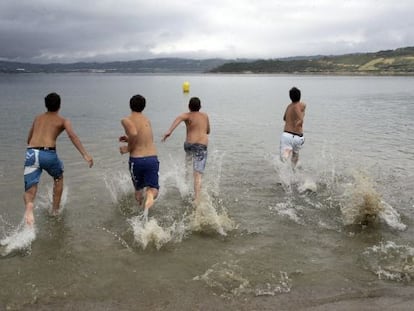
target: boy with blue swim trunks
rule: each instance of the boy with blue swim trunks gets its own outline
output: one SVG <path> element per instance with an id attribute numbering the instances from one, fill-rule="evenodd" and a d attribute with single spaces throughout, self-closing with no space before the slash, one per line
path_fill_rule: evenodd
<path id="1" fill-rule="evenodd" d="M 129 168 L 132 180 L 135 190 L 135 197 L 139 205 L 143 204 L 144 210 L 144 215 L 148 215 L 148 210 L 153 206 L 155 197 L 157 197 L 159 188 L 159 162 L 157 156 L 157 151 L 153 139 L 152 127 L 150 121 L 142 112 L 146 105 L 146 101 L 144 97 L 140 95 L 135 95 L 130 100 L 130 104 L 131 114 L 121 120 L 126 135 L 119 137 L 119 142 L 127 143 L 127 145 L 120 146 L 120 154 L 130 153 L 129 164 Z M 146 188 L 146 197 L 144 203 L 144 191 Z"/>
<path id="2" fill-rule="evenodd" d="M 69 120 L 62 117 L 59 113 L 61 102 L 60 96 L 54 92 L 46 96 L 45 100 L 46 112 L 36 117 L 29 132 L 27 141 L 28 147 L 27 146 L 24 168 L 24 175 L 25 191 L 24 195 L 25 209 L 25 220 L 28 225 L 32 225 L 34 221 L 33 211 L 35 198 L 42 171 L 44 170 L 54 179 L 52 212 L 53 215 L 57 215 L 60 206 L 60 202 L 63 189 L 63 175 L 64 167 L 56 152 L 56 141 L 58 136 L 64 131 L 66 131 L 71 141 L 81 154 L 91 168 L 93 164 L 93 159 L 85 150 L 79 138 L 75 133 Z"/>
<path id="3" fill-rule="evenodd" d="M 184 145 L 184 149 L 186 153 L 186 162 L 188 163 L 192 161 L 193 165 L 194 188 L 195 196 L 195 203 L 198 204 L 199 202 L 201 190 L 201 178 L 205 168 L 207 157 L 208 136 L 210 133 L 210 126 L 209 119 L 207 114 L 199 111 L 201 107 L 201 103 L 199 97 L 191 97 L 188 107 L 190 112 L 182 113 L 175 119 L 170 128 L 164 135 L 162 139 L 163 143 L 167 139 L 181 122 L 184 122 L 186 126 L 186 139 Z"/>
<path id="4" fill-rule="evenodd" d="M 301 97 L 301 92 L 298 88 L 294 87 L 289 90 L 289 95 L 292 102 L 287 106 L 283 119 L 285 122 L 284 131 L 281 135 L 280 142 L 280 158 L 284 163 L 290 156 L 293 169 L 295 167 L 298 161 L 299 157 L 299 151 L 302 147 L 304 143 L 303 126 L 306 104 L 300 101 Z"/>

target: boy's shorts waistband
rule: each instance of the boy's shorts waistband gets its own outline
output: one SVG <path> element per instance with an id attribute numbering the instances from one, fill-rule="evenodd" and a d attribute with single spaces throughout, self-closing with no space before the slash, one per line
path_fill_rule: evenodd
<path id="1" fill-rule="evenodd" d="M 54 150 L 52 151 L 56 150 L 56 147 L 29 147 L 26 149 L 30 149 L 43 150 L 47 150 L 45 151 L 50 150 Z"/>
<path id="2" fill-rule="evenodd" d="M 288 131 L 283 131 L 286 133 L 296 136 L 303 137 L 303 133 L 301 133 L 301 134 Z"/>

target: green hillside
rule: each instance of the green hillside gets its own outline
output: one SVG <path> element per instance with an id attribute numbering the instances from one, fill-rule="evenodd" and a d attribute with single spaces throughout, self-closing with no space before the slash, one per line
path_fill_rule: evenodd
<path id="1" fill-rule="evenodd" d="M 279 59 L 236 62 L 229 62 L 217 67 L 210 71 L 216 73 L 292 73 L 337 74 L 367 74 L 390 75 L 414 75 L 414 47 L 407 47 L 394 50 L 381 51 L 374 53 L 365 53 L 351 54 L 336 56 L 305 57 L 298 59 Z"/>

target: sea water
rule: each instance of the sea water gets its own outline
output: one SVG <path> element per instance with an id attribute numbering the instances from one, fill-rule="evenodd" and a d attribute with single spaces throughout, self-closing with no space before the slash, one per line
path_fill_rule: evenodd
<path id="1" fill-rule="evenodd" d="M 392 305 L 406 311 L 413 302 L 413 218 L 414 154 L 412 150 L 414 123 L 412 77 L 345 77 L 278 75 L 213 75 L 21 74 L 0 76 L 0 137 L 2 143 L 0 157 L 0 273 L 0 309 L 28 309 L 38 307 L 47 310 L 67 308 L 98 310 L 104 309 L 147 310 L 242 309 L 286 310 L 363 309 L 371 306 L 373 296 L 385 310 Z M 90 170 L 64 133 L 58 140 L 58 154 L 65 164 L 65 185 L 61 211 L 57 218 L 49 216 L 53 179 L 43 172 L 35 205 L 35 226 L 24 225 L 23 182 L 22 170 L 27 134 L 35 115 L 44 112 L 43 97 L 53 90 L 62 96 L 62 114 L 70 119 L 85 148 L 93 155 L 95 164 Z M 129 97 L 141 93 L 148 100 L 144 112 L 151 120 L 160 163 L 160 192 L 154 206 L 146 216 L 136 202 L 128 170 L 128 156 L 119 154 L 118 137 L 123 134 L 120 119 L 129 113 Z M 167 142 L 161 143 L 162 136 L 179 113 L 186 111 L 190 96 L 200 96 L 203 111 L 209 114 L 211 126 L 208 158 L 200 204 L 194 206 L 192 176 L 185 171 L 183 144 L 185 136 L 184 124 L 178 127 Z M 289 101 L 288 90 L 294 85 L 302 90 L 302 99 L 307 105 L 304 124 L 305 142 L 297 168 L 279 161 L 279 137 L 283 128 L 283 113 Z M 183 94 L 181 87 L 184 80 L 191 83 L 191 94 Z"/>

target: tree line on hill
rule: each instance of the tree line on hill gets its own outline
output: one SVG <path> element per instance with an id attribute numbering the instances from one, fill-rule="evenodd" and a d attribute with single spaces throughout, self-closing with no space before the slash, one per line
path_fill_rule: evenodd
<path id="1" fill-rule="evenodd" d="M 66 64 L 58 63 L 40 64 L 0 61 L 0 72 L 5 73 L 60 73 L 81 72 L 104 73 L 257 73 L 268 73 L 281 74 L 285 73 L 316 74 L 359 74 L 414 75 L 414 47 L 406 47 L 393 50 L 389 50 L 372 53 L 358 53 L 335 56 L 309 56 L 274 59 L 258 59 L 254 60 L 244 59 L 229 60 L 217 58 L 213 59 L 202 59 L 162 58 L 130 61 L 98 62 L 81 62 Z"/>

